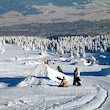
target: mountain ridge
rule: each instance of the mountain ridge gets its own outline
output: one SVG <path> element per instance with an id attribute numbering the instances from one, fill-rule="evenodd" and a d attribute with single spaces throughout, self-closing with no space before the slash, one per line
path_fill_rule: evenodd
<path id="1" fill-rule="evenodd" d="M 110 4 L 109 0 L 71 0 L 54 0 L 56 1 L 48 0 L 36 0 L 38 1 L 33 0 L 29 1 L 31 0 L 0 0 L 0 26 L 9 26 L 18 24 L 35 23 L 49 23 L 68 22 L 72 22 L 82 20 L 80 19 L 93 21 L 95 20 L 100 21 L 98 20 L 110 19 Z"/>

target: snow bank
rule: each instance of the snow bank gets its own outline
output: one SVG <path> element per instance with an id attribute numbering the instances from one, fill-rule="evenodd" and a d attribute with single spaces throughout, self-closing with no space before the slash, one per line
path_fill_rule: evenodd
<path id="1" fill-rule="evenodd" d="M 28 75 L 24 80 L 25 81 L 23 81 L 17 85 L 20 87 L 31 85 L 35 84 L 39 84 L 39 86 L 41 81 L 39 79 L 42 77 L 46 77 L 47 76 L 46 71 L 46 65 L 41 64 L 39 65 L 40 64 L 36 65 L 36 66 L 33 70 L 33 72 Z M 38 77 L 39 77 L 39 78 L 38 79 Z"/>
<path id="2" fill-rule="evenodd" d="M 99 55 L 101 56 L 100 57 L 105 58 L 107 57 L 103 55 Z"/>
<path id="3" fill-rule="evenodd" d="M 41 87 L 42 84 L 45 85 L 49 82 L 46 80 L 48 80 L 51 79 L 49 80 L 60 82 L 58 81 L 61 81 L 56 78 L 59 77 L 63 78 L 64 75 L 67 81 L 71 79 L 72 78 L 60 72 L 58 72 L 58 71 L 51 68 L 47 65 L 43 64 L 45 65 L 41 64 L 39 65 L 37 65 L 35 69 L 34 68 L 33 73 L 27 76 L 24 81 L 23 81 L 19 84 L 17 85 L 20 87 L 31 85 L 35 85 L 33 84 L 40 85 Z"/>
<path id="4" fill-rule="evenodd" d="M 65 61 L 68 60 L 62 57 L 60 59 L 61 61 Z"/>
<path id="5" fill-rule="evenodd" d="M 47 65 L 47 70 L 48 74 L 47 72 L 49 78 L 54 81 L 58 81 L 58 82 L 60 81 L 56 78 L 58 77 L 63 78 L 63 75 L 65 77 L 67 81 L 68 81 L 72 78 L 58 71 L 53 69 L 48 66 Z"/>
<path id="6" fill-rule="evenodd" d="M 4 88 L 8 86 L 8 84 L 4 83 L 0 83 L 0 88 Z"/>
<path id="7" fill-rule="evenodd" d="M 91 61 L 90 63 L 87 63 L 87 60 L 83 58 L 82 58 L 78 61 L 77 65 L 82 65 L 80 66 L 84 65 L 82 66 L 87 66 L 91 65 Z"/>

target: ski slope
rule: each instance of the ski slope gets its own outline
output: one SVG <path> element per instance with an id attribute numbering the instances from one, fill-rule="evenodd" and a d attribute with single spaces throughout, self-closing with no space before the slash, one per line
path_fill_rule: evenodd
<path id="1" fill-rule="evenodd" d="M 54 55 L 55 54 L 51 54 L 46 57 L 39 55 L 39 50 L 27 50 L 29 51 L 23 50 L 20 46 L 8 44 L 3 46 L 5 50 L 3 54 L 0 54 L 0 106 L 0 110 L 77 110 L 95 110 L 93 109 L 102 110 L 109 110 L 110 106 L 109 104 L 110 100 L 110 65 L 87 64 L 85 60 L 86 59 L 82 59 L 76 62 L 76 59 L 72 59 L 70 57 L 64 55 L 64 59 Z M 74 86 L 72 85 L 73 81 L 73 72 L 76 67 L 81 71 L 81 86 Z M 68 87 L 66 88 L 61 88 L 57 87 L 60 83 L 60 81 L 56 78 L 57 76 L 61 77 L 65 76 L 68 82 Z M 56 67 L 60 65 L 64 72 L 64 74 L 57 71 Z M 110 54 L 103 53 L 104 58 L 103 57 L 103 61 L 104 63 L 106 58 L 109 58 Z M 49 59 L 49 65 L 43 64 L 44 59 Z M 25 55 L 29 56 L 25 58 Z M 54 60 L 55 64 L 52 63 Z M 99 55 L 99 60 L 100 58 L 100 53 Z M 71 59 L 70 61 L 66 59 Z M 94 55 L 95 58 L 95 54 L 91 54 Z M 16 56 L 18 57 L 16 60 Z"/>

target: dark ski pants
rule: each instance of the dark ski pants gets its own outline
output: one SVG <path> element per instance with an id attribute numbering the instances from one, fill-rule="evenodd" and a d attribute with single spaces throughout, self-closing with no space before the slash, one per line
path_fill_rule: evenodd
<path id="1" fill-rule="evenodd" d="M 80 86 L 81 85 L 79 77 L 77 78 L 74 77 L 74 80 L 73 85 L 77 85 Z"/>

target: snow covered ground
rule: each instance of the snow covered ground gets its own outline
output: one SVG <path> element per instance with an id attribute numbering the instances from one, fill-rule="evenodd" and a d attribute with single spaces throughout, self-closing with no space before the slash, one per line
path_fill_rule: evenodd
<path id="1" fill-rule="evenodd" d="M 51 53 L 48 53 L 48 56 L 44 57 L 39 54 L 40 50 L 27 50 L 29 51 L 23 50 L 20 46 L 9 44 L 11 45 L 7 44 L 3 46 L 3 47 L 5 51 L 1 54 L 0 55 L 0 110 L 54 110 L 89 110 L 95 110 L 93 109 L 102 110 L 109 110 L 110 108 L 110 74 L 110 53 L 88 53 L 87 52 L 86 57 L 93 56 L 99 61 L 99 64 L 87 63 L 85 59 L 80 59 L 78 62 L 74 57 L 72 58 L 71 58 L 67 55 L 66 55 L 60 58 L 58 55 L 55 55 Z M 73 72 L 76 66 L 81 72 L 81 81 L 82 85 L 80 86 L 74 86 L 72 85 L 73 81 Z M 61 77 L 65 76 L 68 81 L 68 87 L 65 88 L 61 87 L 62 88 L 57 87 L 60 83 L 58 79 L 57 81 L 57 76 Z M 63 69 L 64 73 L 64 74 L 60 73 L 56 69 L 58 65 Z M 50 60 L 49 61 L 49 66 L 42 63 L 46 59 Z M 107 63 L 107 65 L 102 65 L 102 63 Z"/>

